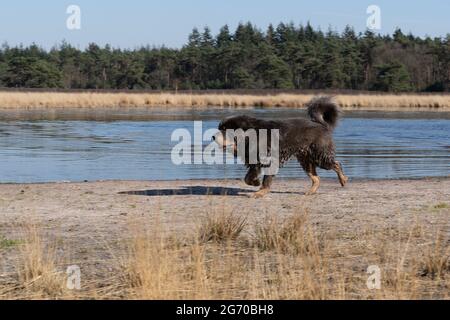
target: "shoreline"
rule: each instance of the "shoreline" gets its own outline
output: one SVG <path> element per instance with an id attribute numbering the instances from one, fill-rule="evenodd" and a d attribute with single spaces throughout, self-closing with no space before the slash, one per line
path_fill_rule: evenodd
<path id="1" fill-rule="evenodd" d="M 317 94 L 302 94 L 284 93 L 268 95 L 261 94 L 197 93 L 190 94 L 186 93 L 127 93 L 119 92 L 115 93 L 61 92 L 20 92 L 0 91 L 0 110 L 63 110 L 67 109 L 100 110 L 105 110 L 131 108 L 140 108 L 151 109 L 159 107 L 170 108 L 205 108 L 209 107 L 222 108 L 246 108 L 259 107 L 272 108 L 281 107 L 302 109 L 312 97 L 328 93 L 318 91 Z M 450 94 L 432 94 L 428 95 L 412 94 L 334 94 L 336 99 L 342 110 L 383 111 L 450 111 Z"/>
<path id="2" fill-rule="evenodd" d="M 150 183 L 154 184 L 158 183 L 165 184 L 169 184 L 173 183 L 176 184 L 181 182 L 185 183 L 212 182 L 216 182 L 221 184 L 230 182 L 238 184 L 243 182 L 243 178 L 235 178 L 220 179 L 212 178 L 179 179 L 175 180 L 151 180 L 145 179 L 141 180 L 117 179 L 93 180 L 67 181 L 49 181 L 27 182 L 0 182 L 0 186 L 16 186 L 20 185 L 27 186 L 37 186 L 60 185 L 83 184 L 122 183 Z M 446 176 L 437 176 L 415 177 L 393 178 L 362 178 L 358 177 L 354 178 L 350 177 L 351 178 L 350 182 L 367 183 L 374 182 L 416 181 L 433 181 L 450 180 L 450 175 Z M 276 177 L 275 181 L 278 181 L 286 183 L 296 183 L 304 181 L 310 181 L 306 178 L 298 178 Z M 336 178 L 326 177 L 321 178 L 321 182 L 332 183 L 336 181 Z M 244 184 L 248 189 L 253 187 Z"/>
<path id="3" fill-rule="evenodd" d="M 115 180 L 87 182 L 61 182 L 0 184 L 0 207 L 3 213 L 0 217 L 0 224 L 9 218 L 27 217 L 27 212 L 31 210 L 36 218 L 57 219 L 67 216 L 77 220 L 90 216 L 89 212 L 96 212 L 89 218 L 97 219 L 105 215 L 119 217 L 121 212 L 126 211 L 133 205 L 133 212 L 137 213 L 147 211 L 157 204 L 166 204 L 170 209 L 171 213 L 188 218 L 189 214 L 196 215 L 204 211 L 206 205 L 211 201 L 221 203 L 225 201 L 251 214 L 257 214 L 261 208 L 271 209 L 275 212 L 282 212 L 286 204 L 315 204 L 317 210 L 332 213 L 337 205 L 353 213 L 356 203 L 379 203 L 379 206 L 366 206 L 365 211 L 378 214 L 385 214 L 389 211 L 407 207 L 416 207 L 420 203 L 448 202 L 450 198 L 450 176 L 418 179 L 352 180 L 342 189 L 336 179 L 323 179 L 317 194 L 313 196 L 305 196 L 304 192 L 309 188 L 310 182 L 308 178 L 296 179 L 276 179 L 273 184 L 272 193 L 261 199 L 250 199 L 246 196 L 259 189 L 247 185 L 239 179 L 215 180 L 191 180 L 157 181 Z M 109 223 L 99 219 L 96 223 Z"/>

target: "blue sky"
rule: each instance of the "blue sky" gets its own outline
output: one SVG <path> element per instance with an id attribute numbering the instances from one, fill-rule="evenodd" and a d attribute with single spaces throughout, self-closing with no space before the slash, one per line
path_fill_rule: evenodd
<path id="1" fill-rule="evenodd" d="M 302 23 L 310 21 L 313 26 L 320 26 L 324 31 L 330 26 L 339 31 L 347 24 L 354 26 L 357 31 L 365 31 L 367 17 L 366 8 L 373 3 L 381 8 L 382 28 L 379 33 L 392 33 L 397 26 L 406 32 L 410 31 L 419 36 L 444 36 L 450 32 L 450 20 L 447 15 L 450 11 L 450 2 L 445 0 L 390 0 L 358 0 L 352 1 L 312 0 L 183 0 L 130 0 L 126 1 L 116 0 L 98 0 L 94 1 L 80 0 L 42 0 L 38 1 L 24 0 L 15 0 L 0 4 L 0 42 L 7 42 L 11 45 L 36 43 L 46 48 L 60 43 L 63 39 L 82 48 L 89 42 L 95 42 L 102 45 L 109 43 L 115 47 L 134 48 L 143 45 L 165 45 L 169 47 L 180 47 L 185 43 L 188 35 L 194 26 L 201 28 L 207 24 L 215 34 L 222 25 L 228 24 L 233 30 L 240 21 L 250 21 L 264 30 L 269 23 L 287 22 Z M 66 9 L 71 3 L 81 7 L 81 30 L 69 31 L 66 27 Z"/>

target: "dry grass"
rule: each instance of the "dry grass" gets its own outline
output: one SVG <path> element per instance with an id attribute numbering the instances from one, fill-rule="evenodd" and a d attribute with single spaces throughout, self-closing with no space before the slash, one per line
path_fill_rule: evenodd
<path id="1" fill-rule="evenodd" d="M 300 252 L 295 248 L 286 248 L 286 255 L 282 254 L 275 248 L 262 253 L 256 242 L 244 238 L 241 232 L 246 225 L 242 217 L 226 213 L 209 218 L 208 222 L 200 225 L 198 233 L 194 234 L 187 243 L 176 243 L 154 232 L 147 233 L 147 237 L 137 236 L 132 238 L 130 244 L 131 251 L 126 255 L 122 265 L 124 284 L 127 289 L 127 297 L 142 299 L 310 299 L 345 298 L 338 283 L 326 283 L 328 278 L 326 266 L 322 263 L 321 254 L 316 250 L 302 250 L 303 254 L 291 255 L 287 252 Z M 303 239 L 303 248 L 316 248 L 317 240 L 312 232 L 307 236 L 298 231 L 299 237 Z M 295 246 L 298 242 L 290 242 L 287 246 Z M 234 226 L 229 228 L 226 224 Z"/>
<path id="2" fill-rule="evenodd" d="M 140 299 L 181 299 L 185 297 L 184 293 L 189 290 L 184 279 L 183 265 L 180 265 L 178 261 L 180 257 L 177 248 L 167 246 L 166 240 L 158 234 L 148 234 L 145 231 L 134 236 L 130 241 L 128 251 L 121 260 L 121 281 L 125 284 L 128 297 Z"/>
<path id="3" fill-rule="evenodd" d="M 431 243 L 426 245 L 425 258 L 422 263 L 423 265 L 423 276 L 428 276 L 439 279 L 446 275 L 448 273 L 450 273 L 450 249 L 448 241 L 441 233 L 438 233 L 435 240 Z"/>
<path id="4" fill-rule="evenodd" d="M 200 225 L 198 233 L 200 242 L 205 243 L 211 241 L 220 243 L 221 242 L 226 242 L 236 240 L 241 233 L 245 227 L 247 223 L 247 219 L 245 217 L 236 215 L 231 212 L 224 211 L 217 214 L 209 214 L 206 218 L 204 222 Z"/>
<path id="5" fill-rule="evenodd" d="M 25 239 L 18 244 L 18 255 L 15 267 L 16 272 L 14 284 L 8 288 L 4 288 L 3 294 L 6 298 L 37 299 L 55 299 L 63 296 L 65 291 L 65 283 L 66 279 L 64 274 L 57 270 L 58 259 L 56 255 L 56 249 L 51 245 L 45 245 L 39 230 L 39 227 L 33 224 L 27 224 L 22 231 Z M 0 297 L 2 293 L 0 289 Z M 16 295 L 20 292 L 20 296 Z"/>
<path id="6" fill-rule="evenodd" d="M 433 232 L 439 236 L 427 235 L 417 223 L 409 228 L 367 231 L 355 229 L 351 241 L 344 241 L 344 236 L 328 231 L 319 230 L 310 220 L 307 212 L 296 212 L 282 219 L 271 213 L 253 227 L 242 216 L 225 211 L 208 217 L 194 232 L 180 235 L 165 231 L 158 225 L 150 227 L 138 219 L 130 228 L 128 236 L 124 234 L 119 246 L 110 245 L 104 250 L 113 256 L 112 276 L 100 280 L 95 272 L 83 275 L 82 292 L 70 291 L 64 288 L 64 275 L 56 271 L 62 267 L 56 256 L 55 243 L 45 244 L 36 227 L 27 228 L 25 240 L 17 249 L 6 249 L 8 254 L 18 253 L 16 272 L 7 282 L 0 276 L 0 298 L 41 298 L 64 299 L 72 298 L 117 299 L 360 299 L 408 299 L 434 298 L 449 299 L 450 277 L 448 241 L 445 233 Z M 381 290 L 369 290 L 366 285 L 368 265 L 376 264 L 382 269 Z"/>
<path id="7" fill-rule="evenodd" d="M 255 230 L 255 245 L 262 250 L 275 250 L 281 253 L 305 254 L 311 251 L 317 251 L 315 240 L 312 231 L 307 223 L 307 215 L 305 213 L 295 215 L 281 221 L 276 216 L 266 217 L 267 224 L 257 224 Z"/>
<path id="8" fill-rule="evenodd" d="M 61 108 L 122 108 L 145 107 L 205 107 L 209 106 L 220 107 L 279 107 L 302 108 L 314 96 L 310 94 L 286 94 L 264 95 L 214 94 L 183 94 L 161 93 L 68 93 L 46 92 L 0 92 L 0 108 L 7 109 Z M 405 94 L 399 95 L 356 94 L 354 95 L 337 95 L 336 99 L 343 109 L 354 110 L 403 110 L 407 109 L 448 111 L 450 107 L 450 95 L 446 94 L 424 95 Z"/>

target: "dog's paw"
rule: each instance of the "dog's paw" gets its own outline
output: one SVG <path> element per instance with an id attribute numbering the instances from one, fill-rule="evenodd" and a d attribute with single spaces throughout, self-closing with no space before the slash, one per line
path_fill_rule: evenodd
<path id="1" fill-rule="evenodd" d="M 270 191 L 267 189 L 262 189 L 250 195 L 251 198 L 258 199 L 263 197 L 269 193 Z"/>
<path id="2" fill-rule="evenodd" d="M 344 176 L 343 178 L 339 179 L 341 186 L 344 187 L 347 183 L 349 179 L 348 177 Z"/>

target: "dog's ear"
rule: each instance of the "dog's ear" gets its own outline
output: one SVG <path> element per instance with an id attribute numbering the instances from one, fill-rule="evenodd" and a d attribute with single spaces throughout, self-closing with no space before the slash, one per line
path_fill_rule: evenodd
<path id="1" fill-rule="evenodd" d="M 219 125 L 219 130 L 235 129 L 241 129 L 245 131 L 249 129 L 255 129 L 256 127 L 256 119 L 245 115 L 238 115 L 240 116 L 235 116 L 224 119 Z"/>
<path id="2" fill-rule="evenodd" d="M 242 116 L 241 121 L 240 128 L 241 128 L 245 131 L 252 129 L 256 129 L 257 127 L 257 119 L 247 116 Z"/>

